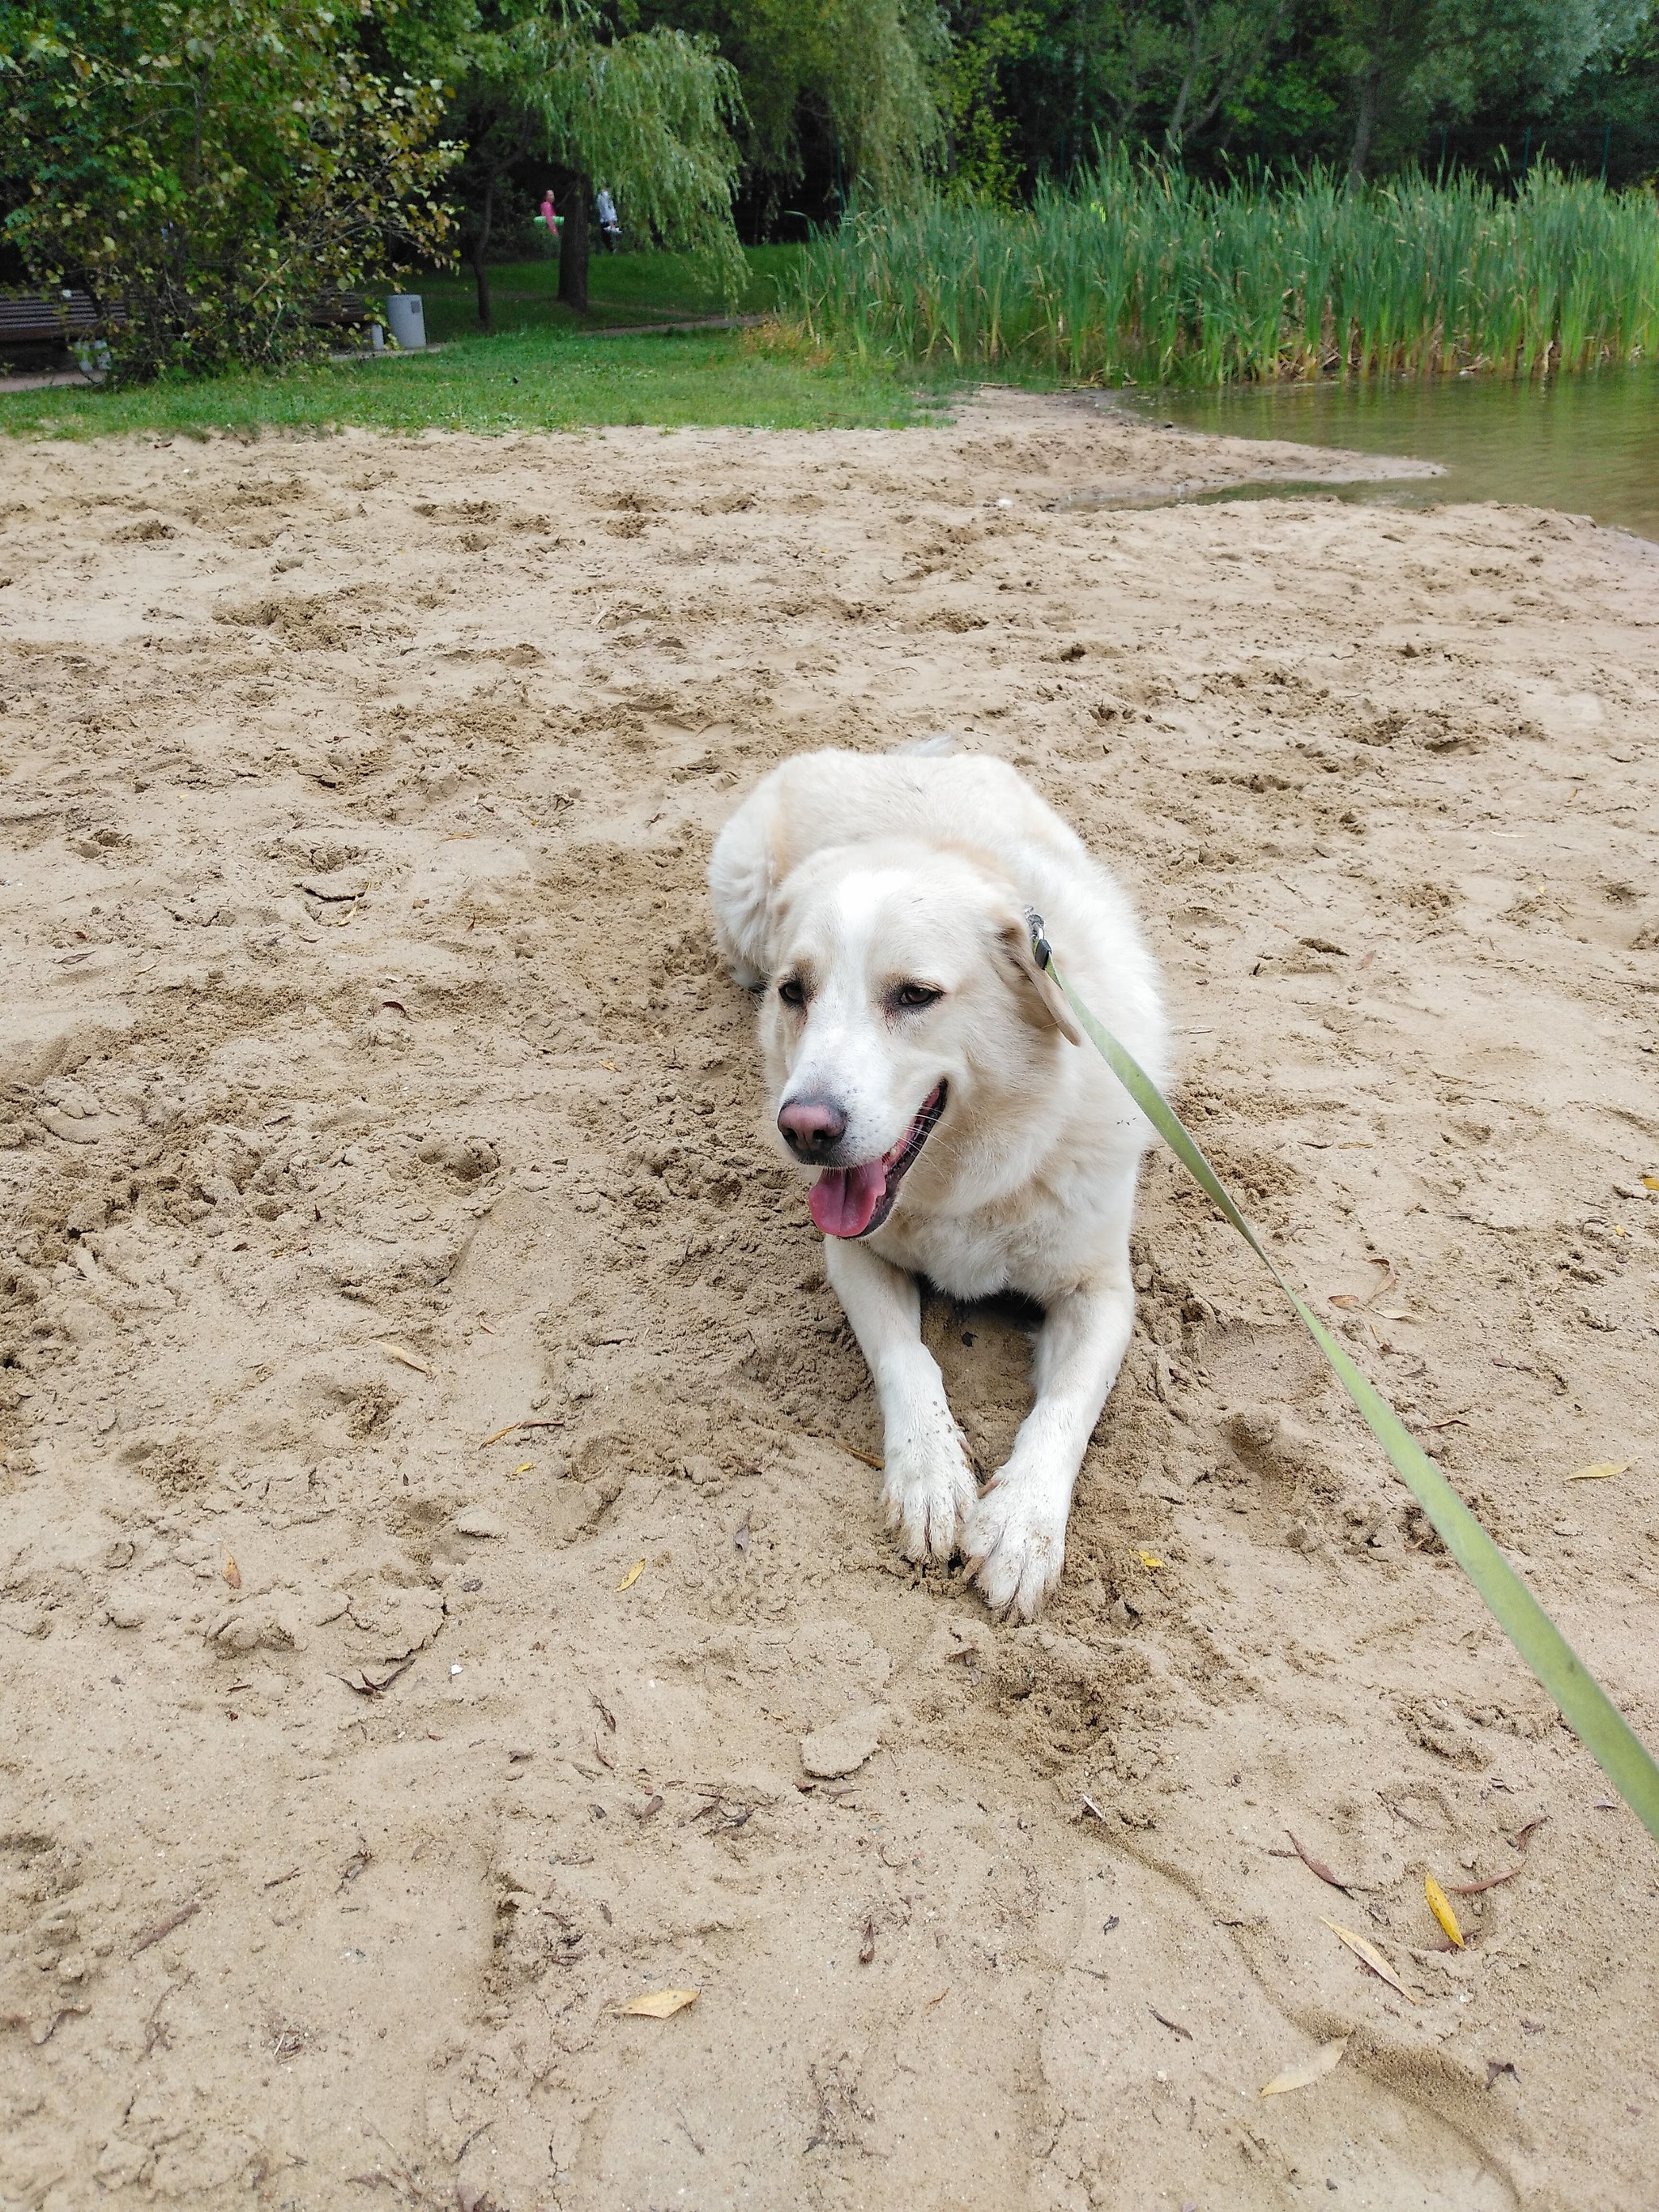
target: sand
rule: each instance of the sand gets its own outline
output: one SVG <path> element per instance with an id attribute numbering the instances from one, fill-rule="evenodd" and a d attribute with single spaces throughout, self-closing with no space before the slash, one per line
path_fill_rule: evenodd
<path id="1" fill-rule="evenodd" d="M 1659 1044 L 1659 551 L 1557 514 L 1488 507 L 1409 513 L 1322 499 L 1113 511 L 1100 495 L 1260 473 L 1340 474 L 1343 457 L 1212 443 L 1075 405 L 1003 399 L 916 432 L 11 446 L 0 459 L 3 1472 L 0 1475 L 0 2205 L 634 2212 L 811 2207 L 930 2212 L 1649 2206 L 1655 2202 L 1658 1858 L 1438 1548 L 1257 1272 L 1165 1157 L 1145 1177 L 1137 1339 L 1087 1460 L 1061 1595 L 1040 1625 L 1003 1630 L 958 1579 L 897 1561 L 876 1512 L 878 1424 L 795 1181 L 767 1147 L 746 1002 L 715 969 L 700 879 L 710 836 L 745 785 L 791 750 L 953 731 L 1024 769 L 1133 886 L 1164 966 L 1181 1041 L 1180 1102 L 1279 1252 L 1433 1449 L 1650 1743 L 1659 1743 L 1659 1461 L 1655 1455 Z M 933 1303 L 926 1325 L 978 1456 L 995 1466 L 1024 1407 L 1028 1314 Z M 1462 1887 L 1467 1948 L 1449 1951 L 1425 1903 L 1424 1875 Z M 1270 2079 L 1340 2041 L 1334 2071 L 1264 2100 Z M 1333 1920 L 1379 1946 L 1400 1991 L 1343 1948 Z M 698 1993 L 665 2020 L 618 2010 L 664 1988 Z"/>

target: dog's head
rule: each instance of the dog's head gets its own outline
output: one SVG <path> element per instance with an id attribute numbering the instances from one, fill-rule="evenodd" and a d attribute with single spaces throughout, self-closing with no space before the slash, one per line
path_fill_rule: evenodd
<path id="1" fill-rule="evenodd" d="M 1041 1073 L 1065 1036 L 1079 1041 L 1062 1000 L 1032 956 L 1027 922 L 1013 886 L 991 860 L 964 850 L 894 839 L 820 850 L 788 875 L 775 902 L 760 1030 L 780 1137 L 792 1158 L 819 1174 L 811 1200 L 813 1219 L 826 1234 L 850 1239 L 872 1234 L 890 1216 L 905 1177 L 915 1170 L 917 1202 L 949 1205 L 963 1177 L 984 1167 L 982 1137 L 987 1126 L 1041 1094 Z"/>

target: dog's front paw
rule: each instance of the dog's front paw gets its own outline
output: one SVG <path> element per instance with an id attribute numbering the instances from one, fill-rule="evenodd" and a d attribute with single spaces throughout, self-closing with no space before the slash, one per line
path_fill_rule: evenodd
<path id="1" fill-rule="evenodd" d="M 1046 1497 L 1037 1483 L 1005 1474 L 980 1498 L 967 1517 L 964 1537 L 969 1575 L 977 1581 L 988 1604 L 996 1614 L 1021 1621 L 1035 1620 L 1059 1583 L 1064 1563 L 1069 1498 Z"/>
<path id="2" fill-rule="evenodd" d="M 883 1503 L 890 1528 L 894 1529 L 904 1556 L 915 1563 L 948 1561 L 959 1548 L 963 1522 L 976 1498 L 976 1481 L 959 1437 L 953 1432 L 947 1437 L 910 1437 L 896 1446 L 889 1445 L 884 1472 Z"/>

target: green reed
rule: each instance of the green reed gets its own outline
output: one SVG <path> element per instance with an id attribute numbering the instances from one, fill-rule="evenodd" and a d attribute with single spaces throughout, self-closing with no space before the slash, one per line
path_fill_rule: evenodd
<path id="1" fill-rule="evenodd" d="M 1170 167 L 1134 164 L 1121 153 L 1108 155 L 1069 192 L 1044 186 L 1027 210 L 1012 211 L 934 200 L 852 215 L 807 247 L 785 292 L 784 308 L 815 341 L 851 344 L 860 354 L 962 368 L 996 368 L 1093 382 L 1202 384 L 1335 374 L 1414 374 L 1477 367 L 1517 377 L 1628 360 L 1659 349 L 1659 204 L 1647 189 L 1615 192 L 1539 164 L 1510 196 L 1467 176 L 1437 184 L 1417 173 L 1358 193 L 1320 169 L 1277 182 L 1207 183 Z"/>

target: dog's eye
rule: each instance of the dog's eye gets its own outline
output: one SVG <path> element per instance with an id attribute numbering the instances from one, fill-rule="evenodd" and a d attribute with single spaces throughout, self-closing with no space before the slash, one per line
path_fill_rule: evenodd
<path id="1" fill-rule="evenodd" d="M 917 982 L 907 982 L 899 986 L 893 995 L 894 1003 L 902 1009 L 913 1010 L 926 1007 L 937 1001 L 944 994 L 939 989 Z"/>
<path id="2" fill-rule="evenodd" d="M 778 996 L 783 1003 L 792 1007 L 800 1007 L 805 1004 L 805 993 L 804 986 L 798 978 L 788 978 L 778 986 Z"/>

